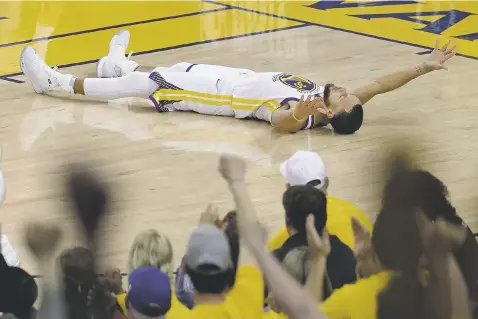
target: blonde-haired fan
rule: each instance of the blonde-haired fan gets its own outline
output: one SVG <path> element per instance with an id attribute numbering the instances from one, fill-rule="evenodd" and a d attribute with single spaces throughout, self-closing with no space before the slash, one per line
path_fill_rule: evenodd
<path id="1" fill-rule="evenodd" d="M 156 267 L 168 275 L 171 281 L 173 278 L 173 253 L 172 246 L 166 235 L 160 233 L 153 229 L 152 229 L 141 232 L 136 236 L 129 252 L 128 265 L 128 271 L 130 272 L 141 267 Z"/>
<path id="2" fill-rule="evenodd" d="M 132 273 L 138 273 L 147 272 L 154 273 L 153 268 L 157 268 L 163 273 L 167 275 L 169 287 L 165 287 L 163 292 L 168 291 L 169 296 L 158 296 L 164 298 L 168 297 L 171 301 L 169 310 L 167 312 L 167 319 L 184 318 L 190 311 L 178 301 L 171 285 L 173 278 L 173 251 L 172 246 L 167 236 L 153 229 L 141 232 L 137 235 L 134 240 L 129 253 L 127 268 L 130 275 L 130 286 L 131 288 Z M 128 295 L 132 292 L 130 291 L 123 293 L 117 295 L 117 300 L 123 311 L 130 318 L 138 319 L 147 317 L 151 318 L 155 317 L 147 314 L 148 313 L 139 314 L 128 311 Z M 154 275 L 160 276 L 159 273 Z M 137 287 L 141 288 L 141 285 Z"/>

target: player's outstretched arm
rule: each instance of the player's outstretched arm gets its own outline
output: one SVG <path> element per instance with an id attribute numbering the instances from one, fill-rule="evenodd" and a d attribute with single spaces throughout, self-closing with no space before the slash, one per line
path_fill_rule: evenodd
<path id="1" fill-rule="evenodd" d="M 456 45 L 450 45 L 450 41 L 447 41 L 443 47 L 439 49 L 439 38 L 437 38 L 434 49 L 425 61 L 415 66 L 379 78 L 367 85 L 351 92 L 354 95 L 358 97 L 363 105 L 376 95 L 386 93 L 398 89 L 419 76 L 438 70 L 449 70 L 444 63 L 456 54 L 455 49 Z"/>

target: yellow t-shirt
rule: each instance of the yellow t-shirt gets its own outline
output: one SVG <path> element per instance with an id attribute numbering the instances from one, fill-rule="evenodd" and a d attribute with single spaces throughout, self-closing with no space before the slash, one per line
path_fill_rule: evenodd
<path id="1" fill-rule="evenodd" d="M 217 305 L 203 305 L 205 304 L 196 305 L 190 312 L 187 318 L 202 319 L 245 319 L 260 318 L 264 315 L 263 310 L 264 285 L 262 275 L 258 268 L 251 265 L 240 265 L 237 270 L 235 285 L 227 295 L 224 303 Z M 170 319 L 168 312 L 167 318 Z"/>
<path id="2" fill-rule="evenodd" d="M 279 314 L 273 311 L 274 310 L 268 310 L 270 311 L 263 312 L 261 319 L 283 319 L 282 314 Z"/>
<path id="3" fill-rule="evenodd" d="M 392 271 L 385 271 L 364 279 L 359 279 L 355 284 L 346 285 L 339 289 L 335 290 L 331 296 L 320 305 L 321 309 L 329 319 L 377 319 L 378 303 L 377 299 L 379 295 L 388 285 L 394 274 Z M 462 319 L 467 317 L 466 315 L 453 313 L 452 319 Z M 428 271 L 424 270 L 422 275 L 427 276 Z"/>
<path id="4" fill-rule="evenodd" d="M 123 294 L 116 295 L 117 301 L 117 302 L 120 306 L 124 314 L 127 315 L 126 300 L 126 293 L 121 293 Z"/>
<path id="5" fill-rule="evenodd" d="M 367 230 L 371 232 L 373 227 L 371 222 L 367 215 L 354 205 L 344 200 L 331 196 L 327 196 L 327 222 L 326 226 L 330 234 L 336 235 L 344 244 L 353 249 L 354 243 L 354 237 L 351 222 L 351 217 L 356 217 L 364 226 Z M 268 250 L 272 251 L 280 248 L 289 237 L 286 227 L 285 226 L 273 235 L 268 244 Z"/>
<path id="6" fill-rule="evenodd" d="M 167 318 L 170 319 L 181 319 L 185 317 L 189 314 L 190 310 L 185 306 L 177 299 L 173 287 L 172 289 L 172 294 L 171 307 L 169 311 L 167 313 Z M 126 307 L 126 293 L 122 293 L 124 294 L 117 295 L 117 301 L 120 306 L 122 309 L 124 314 L 127 315 L 128 311 Z"/>
<path id="7" fill-rule="evenodd" d="M 377 302 L 377 297 L 387 286 L 394 273 L 385 271 L 384 271 L 365 279 L 359 279 L 356 283 L 344 286 L 339 289 L 335 290 L 331 296 L 321 304 L 321 309 L 329 319 L 375 319 L 377 314 L 378 307 Z"/>

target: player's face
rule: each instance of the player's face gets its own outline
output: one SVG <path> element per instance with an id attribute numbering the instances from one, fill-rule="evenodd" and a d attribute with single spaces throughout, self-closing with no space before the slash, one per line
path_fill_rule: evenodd
<path id="1" fill-rule="evenodd" d="M 351 110 L 354 105 L 360 104 L 360 100 L 354 95 L 348 93 L 348 92 L 345 88 L 337 86 L 333 84 L 326 84 L 324 92 L 324 101 L 328 108 L 335 112 L 333 113 L 347 112 Z"/>

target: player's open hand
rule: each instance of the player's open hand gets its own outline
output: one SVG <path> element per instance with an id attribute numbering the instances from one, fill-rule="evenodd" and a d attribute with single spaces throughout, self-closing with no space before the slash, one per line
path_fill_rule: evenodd
<path id="1" fill-rule="evenodd" d="M 296 119 L 301 120 L 306 118 L 311 115 L 324 112 L 320 110 L 326 110 L 327 108 L 324 103 L 322 98 L 319 97 L 313 98 L 309 95 L 305 100 L 303 95 L 300 100 L 295 107 L 294 111 L 294 115 Z"/>
<path id="2" fill-rule="evenodd" d="M 327 107 L 323 101 L 321 97 L 317 103 L 318 108 L 317 109 L 317 113 L 319 113 L 325 115 L 329 120 L 333 118 L 335 114 L 332 110 Z"/>
<path id="3" fill-rule="evenodd" d="M 431 54 L 428 57 L 424 64 L 425 71 L 429 72 L 436 70 L 449 70 L 445 64 L 446 61 L 453 57 L 456 53 L 456 44 L 450 45 L 450 39 L 440 49 L 439 44 L 440 40 L 438 37 L 436 40 L 435 47 Z"/>
<path id="4" fill-rule="evenodd" d="M 220 155 L 219 166 L 219 171 L 225 180 L 230 183 L 236 181 L 244 181 L 245 177 L 246 169 L 246 164 L 245 160 L 237 156 L 226 154 Z"/>

